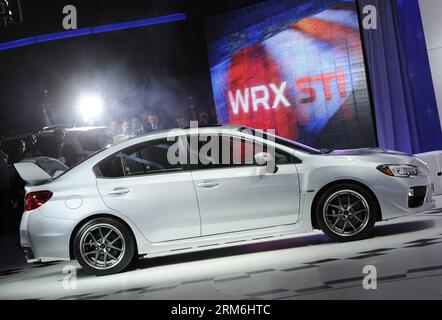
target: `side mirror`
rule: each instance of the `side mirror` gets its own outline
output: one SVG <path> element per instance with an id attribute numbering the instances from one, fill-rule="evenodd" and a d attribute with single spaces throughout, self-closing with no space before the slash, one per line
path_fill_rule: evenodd
<path id="1" fill-rule="evenodd" d="M 265 166 L 266 168 L 266 172 L 274 174 L 277 173 L 278 169 L 276 165 L 275 159 L 270 153 L 264 152 L 260 152 L 262 153 L 256 153 L 254 157 L 255 161 L 258 166 Z"/>
<path id="2" fill-rule="evenodd" d="M 266 166 L 268 162 L 269 163 L 274 162 L 274 160 L 273 156 L 269 153 L 265 152 L 263 152 L 255 154 L 254 158 L 257 165 L 260 166 Z"/>

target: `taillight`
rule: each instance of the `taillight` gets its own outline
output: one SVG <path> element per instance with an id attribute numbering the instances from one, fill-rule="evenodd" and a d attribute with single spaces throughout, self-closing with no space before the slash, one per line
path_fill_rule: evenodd
<path id="1" fill-rule="evenodd" d="M 26 211 L 30 211 L 38 208 L 50 200 L 53 194 L 51 191 L 36 191 L 38 192 L 34 192 L 28 193 L 25 197 L 25 209 Z"/>

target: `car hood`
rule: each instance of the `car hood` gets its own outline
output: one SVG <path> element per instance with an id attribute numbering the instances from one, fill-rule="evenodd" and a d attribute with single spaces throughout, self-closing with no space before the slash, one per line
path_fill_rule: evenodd
<path id="1" fill-rule="evenodd" d="M 329 154 L 336 157 L 350 157 L 355 160 L 359 159 L 365 161 L 370 161 L 377 162 L 381 164 L 411 164 L 420 167 L 427 167 L 426 163 L 415 156 L 401 152 L 383 149 L 381 148 L 363 148 L 365 149 L 343 150 L 335 150 Z"/>

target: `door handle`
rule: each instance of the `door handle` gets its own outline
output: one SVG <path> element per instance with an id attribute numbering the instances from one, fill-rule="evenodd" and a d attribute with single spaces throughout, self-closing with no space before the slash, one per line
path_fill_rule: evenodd
<path id="1" fill-rule="evenodd" d="M 120 196 L 130 193 L 129 189 L 125 188 L 115 188 L 115 189 L 109 192 L 108 193 L 109 196 L 115 196 L 113 197 Z"/>
<path id="2" fill-rule="evenodd" d="M 200 184 L 199 182 L 198 187 L 203 188 L 215 188 L 220 186 L 220 183 L 217 181 L 206 181 L 201 183 Z"/>

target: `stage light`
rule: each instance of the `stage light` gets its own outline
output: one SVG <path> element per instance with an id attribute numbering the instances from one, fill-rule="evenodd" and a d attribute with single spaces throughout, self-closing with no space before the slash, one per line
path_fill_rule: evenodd
<path id="1" fill-rule="evenodd" d="M 78 105 L 78 109 L 83 118 L 86 123 L 93 123 L 98 117 L 102 115 L 103 111 L 103 102 L 100 96 L 94 95 L 85 95 L 79 98 Z"/>

